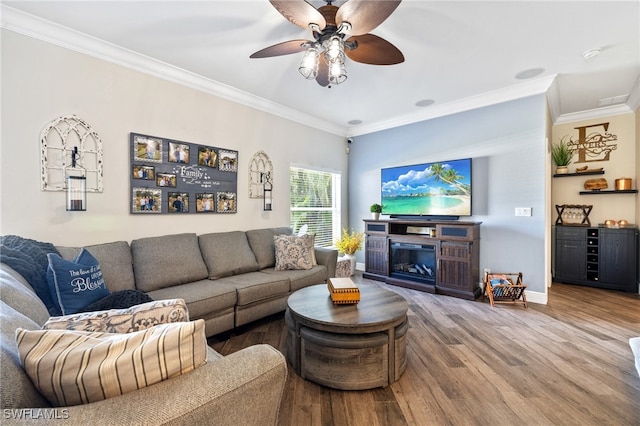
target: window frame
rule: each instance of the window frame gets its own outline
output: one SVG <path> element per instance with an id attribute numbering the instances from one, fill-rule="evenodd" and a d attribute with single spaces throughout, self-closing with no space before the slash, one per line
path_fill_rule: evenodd
<path id="1" fill-rule="evenodd" d="M 338 170 L 330 170 L 306 165 L 292 164 L 289 168 L 289 190 L 290 198 L 289 202 L 290 224 L 293 229 L 294 233 L 298 232 L 293 221 L 292 213 L 297 212 L 310 211 L 327 212 L 331 212 L 331 241 L 324 241 L 316 239 L 316 245 L 322 247 L 333 247 L 335 241 L 340 238 L 342 228 L 341 223 L 341 196 L 342 172 Z M 291 174 L 294 169 L 304 171 L 310 173 L 327 174 L 331 176 L 331 197 L 332 205 L 329 207 L 294 207 L 292 202 L 294 201 L 291 196 L 292 176 Z"/>

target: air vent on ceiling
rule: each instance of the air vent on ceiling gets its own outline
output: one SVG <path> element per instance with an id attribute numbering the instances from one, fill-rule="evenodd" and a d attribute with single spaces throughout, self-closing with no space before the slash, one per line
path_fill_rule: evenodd
<path id="1" fill-rule="evenodd" d="M 598 100 L 597 105 L 599 107 L 603 107 L 608 106 L 625 103 L 629 96 L 629 94 L 623 94 L 625 95 L 613 96 L 615 97 L 602 98 Z"/>

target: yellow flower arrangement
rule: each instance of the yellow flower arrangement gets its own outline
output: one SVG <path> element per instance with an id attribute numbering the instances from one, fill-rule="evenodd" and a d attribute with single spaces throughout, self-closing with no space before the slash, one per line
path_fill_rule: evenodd
<path id="1" fill-rule="evenodd" d="M 361 249 L 364 241 L 364 233 L 356 233 L 353 229 L 349 232 L 347 229 L 343 229 L 341 238 L 335 242 L 335 246 L 341 254 L 342 253 L 352 255 L 357 251 Z"/>

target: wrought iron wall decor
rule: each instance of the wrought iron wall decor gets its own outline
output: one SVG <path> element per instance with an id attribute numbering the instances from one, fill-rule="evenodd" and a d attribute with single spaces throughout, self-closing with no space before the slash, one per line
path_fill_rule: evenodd
<path id="1" fill-rule="evenodd" d="M 273 167 L 268 155 L 263 151 L 258 151 L 252 157 L 249 164 L 249 198 L 264 198 L 264 185 L 261 176 L 269 174 L 271 186 L 273 183 Z"/>
<path id="2" fill-rule="evenodd" d="M 131 185 L 130 198 L 131 213 L 140 214 L 228 213 L 237 213 L 237 183 L 238 151 L 135 133 L 130 133 L 130 157 L 131 161 L 130 176 Z"/>
<path id="3" fill-rule="evenodd" d="M 77 146 L 77 153 L 75 157 L 78 165 L 82 166 L 86 173 L 86 192 L 103 192 L 103 159 L 102 142 L 99 136 L 87 122 L 75 115 L 67 115 L 54 119 L 43 130 L 40 137 L 41 151 L 41 189 L 48 191 L 65 191 L 65 169 L 71 166 L 72 152 Z"/>

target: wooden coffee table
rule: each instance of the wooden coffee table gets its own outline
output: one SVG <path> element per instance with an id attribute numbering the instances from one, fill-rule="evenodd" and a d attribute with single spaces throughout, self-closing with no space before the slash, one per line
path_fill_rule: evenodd
<path id="1" fill-rule="evenodd" d="M 319 284 L 296 291 L 289 297 L 285 320 L 288 328 L 287 345 L 287 357 L 294 369 L 302 378 L 333 388 L 347 390 L 369 389 L 386 386 L 398 380 L 406 367 L 406 333 L 408 329 L 407 311 L 409 306 L 406 300 L 390 290 L 363 284 L 359 285 L 361 296 L 360 303 L 351 305 L 333 305 L 326 284 Z"/>

